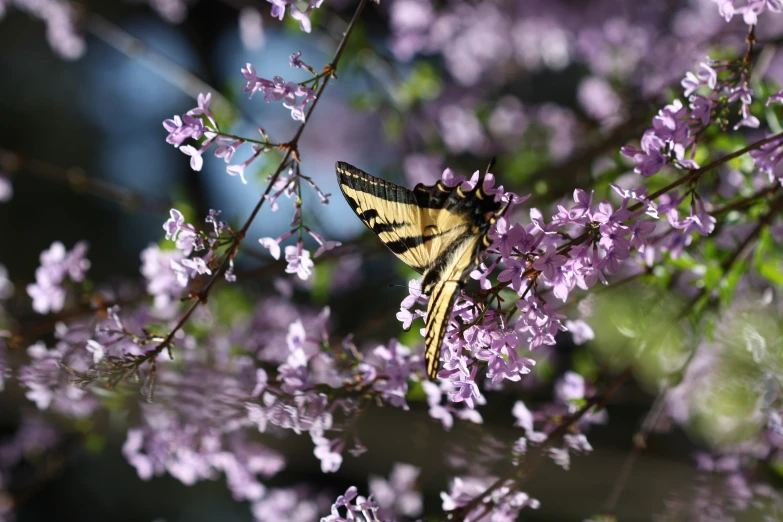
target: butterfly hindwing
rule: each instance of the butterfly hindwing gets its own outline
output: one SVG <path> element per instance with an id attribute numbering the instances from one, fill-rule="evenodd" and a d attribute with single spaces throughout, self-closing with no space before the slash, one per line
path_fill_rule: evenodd
<path id="1" fill-rule="evenodd" d="M 463 191 L 460 186 L 449 187 L 441 182 L 428 186 L 419 184 L 411 190 L 375 177 L 344 162 L 337 162 L 336 167 L 339 185 L 349 205 L 370 230 L 407 265 L 422 274 L 422 292 L 430 297 L 427 314 L 425 342 L 425 355 L 428 377 L 434 381 L 438 371 L 441 346 L 450 322 L 452 308 L 471 271 L 477 264 L 481 252 L 488 244 L 486 234 L 497 216 L 500 205 L 483 190 L 483 176 L 475 189 Z"/>
<path id="2" fill-rule="evenodd" d="M 441 348 L 450 319 L 452 309 L 460 288 L 459 281 L 445 281 L 436 284 L 428 304 L 425 340 L 425 351 L 426 371 L 429 378 L 434 380 L 438 372 Z"/>
<path id="3" fill-rule="evenodd" d="M 481 237 L 471 231 L 465 232 L 451 243 L 434 263 L 430 270 L 424 274 L 423 288 L 431 288 L 427 314 L 425 345 L 425 357 L 428 377 L 433 380 L 437 377 L 441 347 L 451 319 L 451 312 L 458 293 L 467 280 L 471 271 L 477 264 L 480 252 Z"/>

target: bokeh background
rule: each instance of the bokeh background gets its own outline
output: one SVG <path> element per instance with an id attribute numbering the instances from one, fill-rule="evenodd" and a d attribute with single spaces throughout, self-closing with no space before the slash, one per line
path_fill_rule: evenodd
<path id="1" fill-rule="evenodd" d="M 498 181 L 520 193 L 533 193 L 529 204 L 544 209 L 570 196 L 575 187 L 605 191 L 608 182 L 633 170 L 618 155 L 619 147 L 640 137 L 654 112 L 680 89 L 678 81 L 708 53 L 742 54 L 747 26 L 738 19 L 726 24 L 711 0 L 640 2 L 634 0 L 439 2 L 412 0 L 383 0 L 366 8 L 335 80 L 327 89 L 300 143 L 303 170 L 335 198 L 325 207 L 310 193 L 307 211 L 325 237 L 350 247 L 318 266 L 316 278 L 305 284 L 292 280 L 259 247 L 240 258 L 238 272 L 260 270 L 241 282 L 249 296 L 274 294 L 280 286 L 297 285 L 294 299 L 303 306 L 332 308 L 334 332 L 356 332 L 358 343 L 381 343 L 401 333 L 394 315 L 406 290 L 400 287 L 414 276 L 370 236 L 339 195 L 332 165 L 340 159 L 403 185 L 435 181 L 446 166 L 468 175 L 496 156 Z M 232 223 L 242 223 L 258 199 L 275 156 L 255 166 L 247 185 L 226 175 L 223 161 L 209 157 L 200 173 L 191 171 L 186 157 L 166 143 L 162 121 L 195 106 L 194 95 L 207 90 L 221 93 L 226 102 L 217 110 L 239 135 L 252 135 L 258 125 L 280 141 L 292 135 L 297 125 L 281 105 L 243 95 L 240 68 L 252 62 L 262 78 L 277 75 L 296 81 L 307 78 L 305 71 L 289 69 L 288 56 L 297 51 L 317 70 L 327 63 L 355 6 L 349 0 L 328 0 L 312 14 L 313 33 L 303 33 L 295 21 L 269 18 L 270 3 L 256 0 L 128 2 L 77 2 L 78 34 L 84 36 L 84 49 L 58 50 L 56 20 L 47 25 L 20 2 L 6 3 L 0 26 L 0 174 L 11 180 L 14 196 L 0 204 L 0 257 L 18 289 L 11 306 L 23 324 L 48 326 L 25 305 L 24 285 L 33 281 L 39 254 L 57 239 L 69 247 L 81 239 L 89 241 L 90 279 L 101 285 L 139 285 L 140 251 L 159 240 L 170 207 L 187 208 L 197 217 L 216 207 Z M 233 501 L 222 479 L 187 487 L 167 475 L 142 482 L 121 454 L 126 419 L 114 412 L 80 422 L 50 419 L 59 431 L 57 444 L 9 475 L 4 501 L 19 504 L 18 521 L 252 520 L 246 504 Z M 358 425 L 368 452 L 359 458 L 347 457 L 338 474 L 322 476 L 307 436 L 271 442 L 291 459 L 276 483 L 310 482 L 318 491 L 340 492 L 352 484 L 364 489 L 369 474 L 387 475 L 394 462 L 410 462 L 424 467 L 420 480 L 428 512 L 437 512 L 448 475 L 442 457 L 459 447 L 476 457 L 494 451 L 492 438 L 513 441 L 511 410 L 516 395 L 493 396 L 481 426 L 460 424 L 447 434 L 429 417 L 422 401 L 412 403 L 412 412 L 380 408 L 371 410 Z M 569 472 L 547 463 L 525 487 L 543 506 L 523 513 L 525 520 L 581 520 L 601 511 L 632 447 L 632 438 L 653 400 L 649 389 L 631 383 L 608 407 L 611 423 L 591 429 L 592 455 L 575 459 Z M 616 509 L 619 520 L 648 520 L 706 492 L 719 497 L 725 483 L 704 479 L 693 465 L 700 439 L 677 428 L 665 434 L 654 434 L 633 468 Z M 533 402 L 551 399 L 551 382 L 574 364 L 597 371 L 587 350 L 564 339 L 540 358 L 540 373 L 530 379 L 524 399 Z M 0 439 L 11 440 L 26 413 L 35 408 L 12 382 L 0 397 Z M 772 20 L 757 33 L 769 75 L 783 75 L 783 64 L 774 43 L 783 33 L 783 20 Z M 275 214 L 265 209 L 248 234 L 253 237 L 276 236 L 285 231 L 291 213 L 285 208 Z M 759 520 L 752 509 L 739 519 Z M 402 337 L 415 346 L 417 332 Z"/>

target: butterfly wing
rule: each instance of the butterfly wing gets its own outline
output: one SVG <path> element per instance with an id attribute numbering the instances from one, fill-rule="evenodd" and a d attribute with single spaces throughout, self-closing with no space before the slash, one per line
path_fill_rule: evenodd
<path id="1" fill-rule="evenodd" d="M 428 305 L 425 342 L 425 355 L 427 375 L 431 380 L 435 380 L 437 375 L 442 344 L 451 319 L 451 312 L 459 291 L 464 285 L 471 271 L 477 264 L 481 250 L 482 237 L 472 229 L 468 229 L 455 239 L 434 262 L 431 269 L 425 274 L 423 285 L 432 288 Z"/>
<path id="2" fill-rule="evenodd" d="M 432 240 L 438 236 L 432 229 L 433 222 L 426 208 L 420 204 L 425 198 L 408 189 L 375 177 L 344 162 L 337 162 L 336 167 L 339 186 L 349 205 L 369 229 L 399 258 L 414 270 L 423 274 L 432 263 Z"/>

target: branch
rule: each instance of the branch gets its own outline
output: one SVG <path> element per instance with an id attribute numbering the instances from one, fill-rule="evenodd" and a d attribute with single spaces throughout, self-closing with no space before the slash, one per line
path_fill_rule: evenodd
<path id="1" fill-rule="evenodd" d="M 343 54 L 351 33 L 367 3 L 367 0 L 361 0 L 340 42 L 332 60 L 323 70 L 329 72 L 316 93 L 316 97 L 309 109 L 304 120 L 300 125 L 294 136 L 286 145 L 286 153 L 268 182 L 267 186 L 251 213 L 237 234 L 233 242 L 223 254 L 223 259 L 204 288 L 193 296 L 193 303 L 165 338 L 141 360 L 141 362 L 152 361 L 165 349 L 169 349 L 176 333 L 181 330 L 201 303 L 206 303 L 208 295 L 215 283 L 238 252 L 241 243 L 275 183 L 291 160 L 298 161 L 298 142 L 315 108 L 331 78 L 336 76 L 336 72 L 339 61 Z"/>

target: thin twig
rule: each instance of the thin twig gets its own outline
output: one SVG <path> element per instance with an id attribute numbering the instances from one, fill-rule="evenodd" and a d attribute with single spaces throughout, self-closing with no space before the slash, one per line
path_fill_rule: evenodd
<path id="1" fill-rule="evenodd" d="M 23 171 L 42 179 L 67 186 L 76 192 L 81 192 L 103 198 L 119 205 L 132 212 L 141 211 L 156 214 L 164 214 L 168 212 L 172 204 L 167 200 L 150 196 L 103 180 L 89 177 L 81 167 L 70 167 L 66 168 L 36 159 L 26 157 L 9 150 L 0 148 L 0 167 L 7 172 L 12 173 Z"/>

